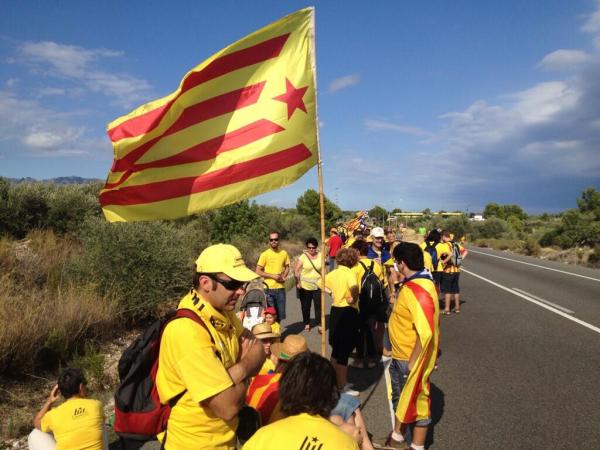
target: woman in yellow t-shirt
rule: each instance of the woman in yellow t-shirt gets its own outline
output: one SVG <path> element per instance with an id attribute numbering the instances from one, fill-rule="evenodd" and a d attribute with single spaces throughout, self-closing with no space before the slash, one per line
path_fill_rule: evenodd
<path id="1" fill-rule="evenodd" d="M 322 330 L 320 323 L 321 317 L 321 289 L 320 291 L 322 258 L 318 248 L 318 243 L 316 239 L 312 237 L 306 240 L 306 250 L 298 259 L 294 268 L 294 273 L 298 295 L 300 301 L 305 332 L 311 329 L 310 316 L 311 303 L 314 304 L 315 320 L 318 324 L 318 330 L 320 334 Z"/>
<path id="2" fill-rule="evenodd" d="M 329 342 L 332 347 L 331 357 L 337 376 L 338 386 L 346 392 L 354 395 L 358 395 L 357 391 L 352 391 L 347 383 L 347 368 L 349 356 L 356 344 L 358 333 L 358 299 L 359 291 L 355 274 L 351 268 L 357 264 L 359 257 L 358 250 L 352 249 L 341 249 L 336 256 L 336 261 L 338 268 L 328 273 L 325 278 L 326 291 L 331 294 L 333 303 L 331 309 L 329 323 Z"/>

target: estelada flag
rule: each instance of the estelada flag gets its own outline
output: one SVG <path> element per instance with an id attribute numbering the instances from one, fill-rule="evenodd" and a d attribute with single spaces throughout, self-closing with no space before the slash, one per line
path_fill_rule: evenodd
<path id="1" fill-rule="evenodd" d="M 229 204 L 290 184 L 317 163 L 316 89 L 314 43 L 314 9 L 306 8 L 281 19 L 251 34 L 220 51 L 188 72 L 174 93 L 144 105 L 110 123 L 107 128 L 114 148 L 114 161 L 99 199 L 106 218 L 112 222 L 176 218 Z"/>

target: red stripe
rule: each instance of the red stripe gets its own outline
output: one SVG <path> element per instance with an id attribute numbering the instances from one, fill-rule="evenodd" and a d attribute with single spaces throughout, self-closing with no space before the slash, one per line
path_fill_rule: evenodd
<path id="1" fill-rule="evenodd" d="M 193 146 L 175 155 L 163 159 L 141 164 L 134 164 L 131 168 L 126 170 L 116 182 L 112 183 L 106 183 L 103 189 L 113 189 L 118 187 L 129 178 L 134 173 L 149 168 L 169 167 L 176 165 L 203 161 L 213 159 L 219 154 L 228 151 L 236 149 L 256 141 L 260 139 L 285 130 L 284 128 L 276 124 L 265 119 L 261 119 L 237 130 Z"/>
<path id="2" fill-rule="evenodd" d="M 432 333 L 436 332 L 435 331 L 434 321 L 435 313 L 434 299 L 428 291 L 414 281 L 408 281 L 403 285 L 409 288 L 419 303 L 426 317 L 431 329 Z"/>
<path id="3" fill-rule="evenodd" d="M 137 205 L 167 200 L 207 191 L 254 178 L 284 169 L 297 164 L 311 157 L 311 152 L 303 143 L 281 151 L 256 158 L 252 160 L 236 164 L 196 177 L 189 177 L 152 183 L 136 186 L 130 186 L 101 193 L 99 199 L 102 207 L 113 205 Z"/>
<path id="4" fill-rule="evenodd" d="M 116 172 L 121 172 L 133 168 L 134 164 L 159 141 L 163 138 L 187 127 L 237 110 L 241 108 L 255 104 L 258 100 L 266 82 L 262 82 L 249 86 L 220 95 L 186 108 L 179 118 L 161 135 L 141 145 L 137 148 L 128 153 L 125 157 L 114 161 L 111 171 Z"/>
<path id="5" fill-rule="evenodd" d="M 406 412 L 401 422 L 404 423 L 412 423 L 416 421 L 418 412 L 417 409 L 417 397 L 420 393 L 422 388 L 422 383 L 423 373 L 426 365 L 431 353 L 432 346 L 430 345 L 426 352 L 421 364 L 417 377 L 417 381 L 415 386 L 412 392 Z"/>
<path id="6" fill-rule="evenodd" d="M 218 154 L 239 148 L 263 138 L 285 130 L 284 128 L 276 124 L 265 119 L 261 119 L 241 128 L 221 136 L 219 136 L 191 147 L 176 155 L 159 160 L 141 164 L 136 164 L 133 170 L 138 171 L 149 168 L 165 167 L 214 159 Z"/>
<path id="7" fill-rule="evenodd" d="M 185 92 L 205 82 L 239 69 L 263 62 L 278 56 L 289 37 L 289 33 L 262 42 L 251 47 L 228 54 L 215 59 L 200 71 L 188 74 L 182 81 L 181 90 L 177 96 L 164 105 L 123 122 L 108 131 L 111 141 L 116 142 L 124 138 L 137 136 L 147 133 L 158 125 L 175 100 Z"/>

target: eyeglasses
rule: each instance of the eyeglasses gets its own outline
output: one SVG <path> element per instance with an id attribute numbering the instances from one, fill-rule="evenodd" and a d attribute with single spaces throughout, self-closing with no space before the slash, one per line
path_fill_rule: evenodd
<path id="1" fill-rule="evenodd" d="M 316 249 L 318 248 L 314 246 L 307 246 L 307 249 L 311 250 Z"/>
<path id="2" fill-rule="evenodd" d="M 278 241 L 279 241 L 279 238 L 270 238 L 269 241 L 273 242 Z"/>
<path id="3" fill-rule="evenodd" d="M 247 283 L 242 281 L 236 280 L 224 280 L 214 275 L 208 274 L 207 275 L 208 277 L 215 281 L 219 283 L 226 289 L 230 291 L 236 291 L 242 288 L 246 288 Z"/>

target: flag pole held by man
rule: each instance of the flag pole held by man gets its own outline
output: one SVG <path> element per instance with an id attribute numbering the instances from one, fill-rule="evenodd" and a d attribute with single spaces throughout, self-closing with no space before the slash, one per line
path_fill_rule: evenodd
<path id="1" fill-rule="evenodd" d="M 167 96 L 144 105 L 108 124 L 108 133 L 114 148 L 114 161 L 100 196 L 100 203 L 107 220 L 113 222 L 164 219 L 171 219 L 222 206 L 288 185 L 299 178 L 318 161 L 318 145 L 316 121 L 316 89 L 314 43 L 314 9 L 306 8 L 289 15 L 249 35 L 218 52 L 187 73 L 176 91 Z"/>

